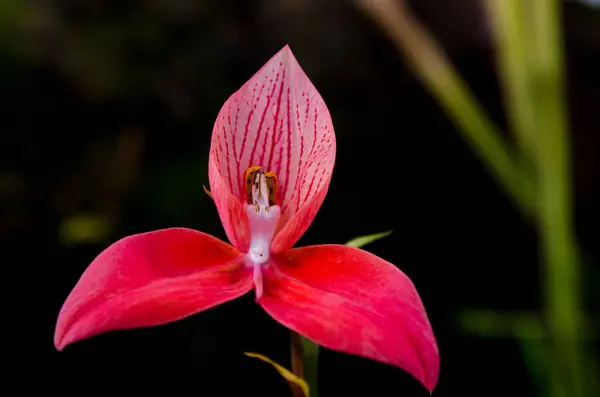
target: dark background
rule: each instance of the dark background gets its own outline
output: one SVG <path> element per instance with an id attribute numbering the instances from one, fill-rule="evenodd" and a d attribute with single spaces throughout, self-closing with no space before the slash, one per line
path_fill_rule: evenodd
<path id="1" fill-rule="evenodd" d="M 344 242 L 356 236 L 393 229 L 393 235 L 366 248 L 399 266 L 415 283 L 426 307 L 441 350 L 441 377 L 434 396 L 535 395 L 537 387 L 516 341 L 508 337 L 484 337 L 467 332 L 459 320 L 466 309 L 487 309 L 495 312 L 539 310 L 540 293 L 536 234 L 468 148 L 457 131 L 377 27 L 346 0 L 175 1 L 159 0 L 115 1 L 62 1 L 32 2 L 0 0 L 0 239 L 3 269 L 5 377 L 22 391 L 41 389 L 58 393 L 87 395 L 91 392 L 158 392 L 168 395 L 287 395 L 287 385 L 268 364 L 243 356 L 244 351 L 258 351 L 287 366 L 289 361 L 288 332 L 255 305 L 250 295 L 182 321 L 158 327 L 110 333 L 71 345 L 59 354 L 51 344 L 58 309 L 89 262 L 104 248 L 124 235 L 173 226 L 192 227 L 225 239 L 216 210 L 201 188 L 208 184 L 207 158 L 212 126 L 222 103 L 286 43 L 324 98 L 332 115 L 337 137 L 337 161 L 329 193 L 313 224 L 297 245 Z M 600 204 L 600 12 L 570 1 L 565 10 L 569 99 L 575 167 L 577 232 L 587 256 L 586 283 L 598 285 L 598 225 Z M 414 10 L 432 30 L 495 121 L 505 126 L 486 17 L 478 0 L 413 0 Z M 321 395 L 427 396 L 426 390 L 398 368 L 323 350 L 320 363 Z M 588 312 L 597 314 L 600 300 L 596 289 L 588 287 Z"/>

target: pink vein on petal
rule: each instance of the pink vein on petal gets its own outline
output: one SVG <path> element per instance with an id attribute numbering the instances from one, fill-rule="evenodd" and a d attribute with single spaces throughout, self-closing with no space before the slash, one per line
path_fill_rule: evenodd
<path id="1" fill-rule="evenodd" d="M 257 130 L 257 134 L 255 138 L 254 143 L 252 150 L 250 154 L 249 163 L 251 165 L 255 165 L 254 158 L 259 140 L 262 133 L 264 133 L 263 129 L 263 125 L 265 120 L 267 111 L 269 110 L 269 106 L 273 97 L 277 82 L 279 78 L 279 73 L 277 73 L 274 84 L 272 77 L 268 83 L 273 85 L 271 93 L 267 97 L 267 101 L 266 105 L 263 110 L 259 123 Z"/>
<path id="2" fill-rule="evenodd" d="M 233 190 L 233 181 L 231 167 L 231 160 L 227 160 L 227 170 L 229 185 L 230 189 Z M 225 129 L 225 127 L 223 127 L 223 135 L 225 138 L 225 154 L 227 158 L 227 159 L 231 159 L 229 152 L 229 145 L 228 145 L 226 137 L 227 137 L 227 133 Z"/>
<path id="3" fill-rule="evenodd" d="M 258 83 L 254 85 L 253 92 L 252 100 L 250 104 L 250 109 L 246 123 L 244 129 L 244 133 L 242 141 L 238 164 L 238 170 L 237 177 L 238 181 L 239 191 L 233 194 L 241 195 L 243 191 L 243 184 L 244 182 L 241 177 L 246 168 L 247 168 L 251 165 L 246 166 L 245 168 L 240 165 L 242 161 L 245 152 L 247 140 L 249 133 L 250 124 L 253 115 L 258 105 L 258 102 L 262 95 L 263 89 L 265 88 L 265 84 L 261 84 L 260 90 L 258 96 L 255 96 Z M 260 131 L 257 132 L 256 142 L 257 142 Z M 241 108 L 237 102 L 238 110 Z M 237 124 L 234 129 L 237 131 Z M 248 163 L 252 160 L 250 159 Z M 235 139 L 235 137 L 231 139 Z"/>
<path id="4" fill-rule="evenodd" d="M 317 188 L 327 191 L 335 160 L 335 138 L 330 114 L 322 98 L 294 57 L 290 49 L 286 46 L 268 62 L 245 84 L 229 98 L 219 114 L 213 133 L 213 138 L 210 155 L 219 158 L 213 162 L 222 179 L 226 179 L 232 194 L 242 200 L 244 189 L 243 174 L 248 167 L 258 165 L 276 173 L 279 181 L 278 199 L 282 208 L 282 228 L 308 201 L 319 200 L 315 205 L 310 205 L 311 210 L 302 216 L 307 225 L 291 228 L 298 231 L 304 230 L 312 221 L 325 195 L 317 192 Z M 220 152 L 217 147 L 219 138 L 230 143 Z M 295 234 L 285 239 L 295 241 L 300 235 Z M 227 171 L 225 163 L 232 167 L 231 172 Z"/>
<path id="5" fill-rule="evenodd" d="M 273 130 L 271 136 L 271 145 L 268 162 L 267 163 L 267 169 L 271 170 L 276 139 L 278 131 L 277 130 L 277 125 L 279 121 L 282 128 L 283 126 L 283 117 L 280 118 L 280 114 L 282 98 L 283 93 L 284 89 L 285 75 L 285 68 L 282 72 L 282 77 L 279 89 L 279 92 L 277 100 L 277 105 L 275 113 L 273 117 L 274 121 L 272 122 L 274 123 Z M 264 163 L 264 160 L 261 159 L 260 163 Z M 289 110 L 287 114 L 289 121 Z M 287 131 L 290 131 L 289 126 Z M 264 158 L 264 152 L 263 155 Z"/>

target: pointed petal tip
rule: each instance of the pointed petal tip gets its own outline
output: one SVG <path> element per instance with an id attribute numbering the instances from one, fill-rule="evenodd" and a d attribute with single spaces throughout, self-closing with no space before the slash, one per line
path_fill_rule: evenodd
<path id="1" fill-rule="evenodd" d="M 279 50 L 267 63 L 264 67 L 268 67 L 278 63 L 283 63 L 287 69 L 292 65 L 294 65 L 301 68 L 289 44 L 287 44 Z"/>
<path id="2" fill-rule="evenodd" d="M 67 328 L 65 325 L 69 323 L 65 320 L 64 310 L 61 310 L 58 316 L 53 340 L 55 348 L 58 352 L 62 352 L 67 346 L 86 338 L 79 335 L 70 328 Z"/>
<path id="3" fill-rule="evenodd" d="M 63 309 L 62 308 L 57 318 L 55 329 L 53 337 L 53 343 L 55 348 L 58 352 L 62 352 L 68 343 L 65 343 L 65 336 L 64 322 L 62 316 Z"/>
<path id="4" fill-rule="evenodd" d="M 278 52 L 278 54 L 280 54 L 293 57 L 294 59 L 295 57 L 294 55 L 289 44 L 285 44 Z"/>

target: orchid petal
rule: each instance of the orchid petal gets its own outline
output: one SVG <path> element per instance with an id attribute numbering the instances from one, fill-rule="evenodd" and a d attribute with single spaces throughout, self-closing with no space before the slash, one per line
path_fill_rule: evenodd
<path id="1" fill-rule="evenodd" d="M 266 63 L 255 75 L 227 100 L 219 113 L 213 129 L 209 164 L 211 168 L 209 178 L 218 211 L 229 238 L 236 247 L 244 245 L 241 238 L 233 237 L 237 218 L 228 214 L 229 202 L 215 193 L 215 185 L 221 186 L 242 202 L 244 198 L 244 173 L 248 167 L 258 165 L 277 174 L 279 183 L 278 198 L 282 210 L 281 225 L 285 232 L 279 243 L 283 250 L 291 247 L 300 237 L 312 221 L 324 198 L 330 181 L 335 159 L 335 139 L 332 121 L 328 110 L 322 98 L 300 66 L 287 45 Z M 302 215 L 294 221 L 294 226 L 285 228 L 285 223 L 302 210 Z"/>
<path id="2" fill-rule="evenodd" d="M 400 367 L 415 377 L 431 392 L 438 380 L 439 358 L 436 341 L 428 318 L 420 298 L 413 284 L 408 277 L 392 264 L 365 251 L 341 245 L 322 245 L 295 249 L 273 256 L 273 262 L 264 271 L 264 294 L 259 302 L 272 317 L 285 326 L 324 347 L 334 350 L 365 357 Z"/>
<path id="3" fill-rule="evenodd" d="M 223 226 L 227 236 L 232 245 L 242 252 L 247 252 L 249 243 L 249 229 L 248 220 L 243 202 L 237 197 L 233 195 L 218 170 L 218 166 L 214 163 L 219 160 L 212 156 L 209 156 L 209 168 L 208 166 L 210 185 L 212 190 L 211 195 L 216 206 Z"/>
<path id="4" fill-rule="evenodd" d="M 66 300 L 58 317 L 54 338 L 55 347 L 60 351 L 68 344 L 108 331 L 158 325 L 178 320 L 241 296 L 252 289 L 251 275 L 244 269 L 239 252 L 228 244 L 212 236 L 194 230 L 182 228 L 170 228 L 126 237 L 104 250 L 87 268 Z"/>

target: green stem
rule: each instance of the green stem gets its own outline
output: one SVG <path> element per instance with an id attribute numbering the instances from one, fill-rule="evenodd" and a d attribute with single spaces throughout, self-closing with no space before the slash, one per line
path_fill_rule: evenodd
<path id="1" fill-rule="evenodd" d="M 299 377 L 305 379 L 309 387 L 310 397 L 318 397 L 318 361 L 319 347 L 313 342 L 290 330 L 291 335 L 290 338 L 291 350 L 292 372 Z M 297 391 L 293 390 L 295 396 L 297 395 Z"/>
<path id="2" fill-rule="evenodd" d="M 319 346 L 310 340 L 303 337 L 300 337 L 303 348 L 303 353 L 305 369 L 305 379 L 307 382 L 311 391 L 310 394 L 311 397 L 318 397 L 318 366 Z"/>
<path id="3" fill-rule="evenodd" d="M 545 262 L 545 297 L 547 321 L 556 363 L 562 363 L 561 369 L 556 369 L 552 375 L 562 380 L 560 389 L 555 395 L 579 397 L 586 396 L 584 354 L 582 343 L 583 318 L 581 308 L 579 262 L 574 235 L 572 210 L 571 169 L 570 156 L 571 148 L 567 133 L 567 122 L 565 98 L 563 83 L 563 60 L 562 38 L 559 19 L 559 2 L 555 0 L 535 0 L 531 3 L 532 9 L 536 54 L 533 62 L 537 112 L 537 139 L 539 147 L 539 181 L 540 225 L 542 251 Z"/>
<path id="4" fill-rule="evenodd" d="M 532 39 L 527 33 L 528 15 L 526 4 L 521 0 L 486 0 L 497 46 L 499 77 L 502 83 L 505 107 L 509 117 L 510 130 L 516 135 L 524 160 L 530 160 L 526 163 L 530 168 L 536 157 L 536 149 L 535 132 L 536 128 L 535 117 L 535 105 L 532 90 L 530 66 L 532 53 Z"/>

